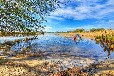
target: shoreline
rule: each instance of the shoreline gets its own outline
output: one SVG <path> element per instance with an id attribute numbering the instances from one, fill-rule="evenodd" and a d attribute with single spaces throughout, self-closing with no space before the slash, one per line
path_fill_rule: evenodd
<path id="1" fill-rule="evenodd" d="M 44 75 L 49 76 L 66 76 L 67 73 L 67 76 L 77 76 L 75 75 L 82 76 L 113 76 L 114 74 L 114 59 L 110 60 L 112 59 L 107 59 L 103 61 L 99 61 L 98 63 L 93 63 L 93 62 L 89 64 L 89 63 L 88 64 L 88 66 L 84 66 L 84 67 L 79 66 L 67 67 L 66 69 L 60 70 L 63 68 L 59 65 L 61 65 L 61 62 L 65 62 L 65 63 L 62 64 L 65 64 L 66 62 L 67 60 L 68 59 L 58 60 L 59 59 L 53 60 L 47 59 L 47 60 L 43 57 L 44 58 L 40 57 L 36 57 L 32 59 L 28 58 L 28 59 L 12 57 L 8 59 L 4 57 L 0 58 L 0 69 L 1 67 L 0 72 L 1 70 L 0 75 L 7 76 L 5 75 L 19 76 L 17 75 L 24 76 L 22 75 L 29 76 L 40 76 Z M 84 59 L 84 63 L 85 62 L 89 62 L 90 61 L 85 61 Z M 71 64 L 69 63 L 67 63 L 67 64 Z M 1 63 L 2 62 L 4 63 Z"/>
<path id="2" fill-rule="evenodd" d="M 67 33 L 69 32 L 63 33 L 56 33 L 56 35 L 66 37 L 72 37 L 76 35 L 74 34 L 78 34 L 83 38 L 88 38 L 94 40 L 95 40 L 95 37 L 98 36 L 102 36 L 103 33 L 103 35 L 110 34 L 114 34 L 114 30 L 106 30 L 104 31 L 89 32 L 85 32 L 79 33 L 80 32 L 74 33 L 73 32 Z"/>
<path id="3" fill-rule="evenodd" d="M 26 56 L 26 54 L 20 55 L 19 55 L 16 57 L 12 57 L 8 59 L 6 58 L 8 57 L 0 57 L 0 69 L 1 67 L 0 72 L 1 70 L 0 75 L 4 76 L 6 76 L 4 75 L 9 76 L 7 75 L 16 76 L 14 75 L 19 76 L 17 75 L 24 76 L 22 75 L 27 76 L 72 76 L 70 75 L 74 76 L 78 75 L 79 76 L 114 76 L 114 59 L 111 59 L 113 60 L 107 58 L 105 61 L 98 61 L 98 63 L 94 63 L 94 61 L 92 59 L 79 57 L 71 57 L 69 54 L 71 53 L 65 54 L 61 56 L 60 55 L 59 53 L 55 54 L 47 55 L 44 53 L 40 55 L 39 54 L 37 55 L 31 54 L 29 55 L 33 57 L 34 58 L 28 57 L 30 56 L 26 57 L 22 57 L 25 56 Z M 70 37 L 74 37 L 72 36 L 76 34 L 74 33 L 70 33 L 70 34 L 65 33 L 61 33 L 59 36 Z M 87 35 L 85 35 L 81 38 L 87 38 Z M 77 66 L 77 63 L 81 64 L 83 66 Z M 84 33 L 81 35 L 80 33 L 81 37 L 82 35 L 86 33 Z M 76 66 L 73 65 L 76 64 Z M 84 64 L 85 62 L 85 66 Z"/>

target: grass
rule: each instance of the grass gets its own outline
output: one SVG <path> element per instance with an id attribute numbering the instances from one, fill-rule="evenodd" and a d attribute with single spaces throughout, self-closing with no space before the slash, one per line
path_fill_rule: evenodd
<path id="1" fill-rule="evenodd" d="M 114 34 L 114 30 L 103 30 L 105 31 L 100 31 L 88 32 L 80 32 L 82 33 L 78 32 L 72 32 L 60 33 L 55 33 L 58 35 L 68 37 L 72 37 L 76 34 L 78 34 L 83 38 L 87 38 L 94 39 L 98 36 L 102 36 L 103 33 L 103 35 L 108 34 L 112 34 L 110 35 Z"/>

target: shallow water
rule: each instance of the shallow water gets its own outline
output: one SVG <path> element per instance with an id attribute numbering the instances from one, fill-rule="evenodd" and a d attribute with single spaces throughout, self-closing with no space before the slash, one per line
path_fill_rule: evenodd
<path id="1" fill-rule="evenodd" d="M 70 54 L 70 56 L 75 56 L 87 58 L 92 58 L 96 60 L 100 59 L 104 59 L 108 57 L 113 58 L 114 58 L 114 52 L 111 52 L 110 56 L 108 56 L 108 52 L 106 50 L 104 53 L 102 46 L 101 48 L 100 44 L 95 44 L 97 43 L 93 40 L 87 39 L 83 39 L 76 44 L 76 42 L 74 42 L 72 38 L 65 38 L 61 36 L 59 36 L 52 34 L 47 34 L 43 35 L 40 35 L 36 38 L 39 38 L 31 41 L 26 42 L 28 43 L 22 42 L 13 46 L 12 49 L 13 50 L 18 51 L 22 50 L 20 49 L 27 46 L 30 46 L 32 51 L 38 51 L 39 49 L 48 53 L 48 54 L 57 53 L 63 54 L 63 53 L 67 54 L 66 53 Z"/>
<path id="2" fill-rule="evenodd" d="M 15 36 L 3 36 L 5 37 L 0 37 L 0 43 L 4 43 L 6 41 L 13 41 L 17 39 L 24 39 L 26 37 L 30 38 L 34 36 L 19 36 L 21 37 Z"/>
<path id="3" fill-rule="evenodd" d="M 23 49 L 21 48 L 28 47 L 26 46 L 30 47 L 32 52 L 36 52 L 40 50 L 40 51 L 44 51 L 47 57 L 47 60 L 50 61 L 60 61 L 68 67 L 68 66 L 72 66 L 70 64 L 78 65 L 82 65 L 92 63 L 96 61 L 103 60 L 104 60 L 109 57 L 109 58 L 114 59 L 114 52 L 110 52 L 112 53 L 108 56 L 108 52 L 106 50 L 104 53 L 103 49 L 104 48 L 99 45 L 101 44 L 95 44 L 97 43 L 93 40 L 87 39 L 83 39 L 76 44 L 76 42 L 74 42 L 72 38 L 65 38 L 61 36 L 59 36 L 52 34 L 46 34 L 44 35 L 40 35 L 36 38 L 38 39 L 31 40 L 27 42 L 23 42 L 15 44 L 11 49 L 11 50 L 15 51 L 19 51 Z M 11 40 L 9 39 L 13 40 L 18 38 L 15 37 L 11 37 L 7 39 Z M 20 37 L 20 39 L 26 38 L 24 37 Z M 6 40 L 5 38 L 4 40 Z"/>

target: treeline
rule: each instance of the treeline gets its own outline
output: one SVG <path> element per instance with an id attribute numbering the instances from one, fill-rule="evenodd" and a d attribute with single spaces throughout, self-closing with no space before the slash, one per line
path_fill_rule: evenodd
<path id="1" fill-rule="evenodd" d="M 105 31 L 107 29 L 101 28 L 92 28 L 88 31 L 84 30 L 86 29 L 80 28 L 82 29 L 77 29 L 73 31 L 70 31 L 71 32 L 80 32 L 78 33 L 87 32 L 92 32 L 101 31 Z M 109 29 L 107 30 L 111 30 L 113 29 Z M 69 32 L 69 31 L 68 31 L 68 32 Z"/>
<path id="2" fill-rule="evenodd" d="M 72 32 L 85 32 L 85 29 L 81 28 L 83 29 L 77 29 Z"/>
<path id="3" fill-rule="evenodd" d="M 106 29 L 102 28 L 99 28 L 95 29 L 97 28 L 94 28 L 90 29 L 90 32 L 100 31 L 104 31 Z"/>
<path id="4" fill-rule="evenodd" d="M 0 32 L 0 36 L 16 36 L 20 35 L 24 36 L 35 35 L 36 35 L 40 32 Z"/>

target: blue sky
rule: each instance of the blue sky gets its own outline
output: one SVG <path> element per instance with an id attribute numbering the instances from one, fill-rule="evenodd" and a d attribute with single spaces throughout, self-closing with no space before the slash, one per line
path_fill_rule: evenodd
<path id="1" fill-rule="evenodd" d="M 55 12 L 51 12 L 50 16 L 47 17 L 47 22 L 43 24 L 47 25 L 46 26 L 45 31 L 54 31 L 52 32 L 59 31 L 69 31 L 81 28 L 83 28 L 87 30 L 89 30 L 91 28 L 113 28 L 114 30 L 114 0 L 71 0 L 71 2 L 67 3 L 65 4 L 67 5 L 60 4 L 61 8 L 56 9 L 56 11 Z M 59 0 L 62 2 L 64 2 L 64 0 Z"/>

